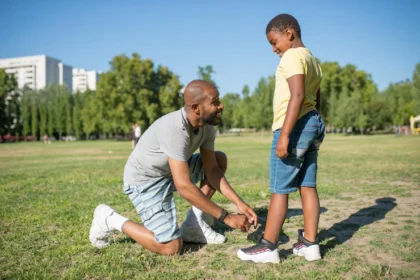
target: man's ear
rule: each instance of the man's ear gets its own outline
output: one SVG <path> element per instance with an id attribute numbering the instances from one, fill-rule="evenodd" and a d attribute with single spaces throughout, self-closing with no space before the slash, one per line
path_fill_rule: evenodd
<path id="1" fill-rule="evenodd" d="M 192 104 L 191 107 L 194 112 L 198 115 L 200 114 L 200 109 L 199 104 Z"/>

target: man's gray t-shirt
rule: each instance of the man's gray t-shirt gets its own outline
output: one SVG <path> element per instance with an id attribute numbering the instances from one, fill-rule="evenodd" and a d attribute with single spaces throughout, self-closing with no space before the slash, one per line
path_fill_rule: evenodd
<path id="1" fill-rule="evenodd" d="M 209 125 L 205 125 L 194 132 L 187 119 L 185 110 L 183 108 L 179 110 L 165 115 L 154 122 L 144 133 L 135 147 L 126 164 L 124 172 L 124 183 L 131 185 L 141 185 L 150 180 L 155 178 L 172 176 L 169 168 L 168 157 L 181 161 L 187 161 L 196 150 L 201 147 L 207 150 L 214 150 L 215 131 L 213 126 Z"/>

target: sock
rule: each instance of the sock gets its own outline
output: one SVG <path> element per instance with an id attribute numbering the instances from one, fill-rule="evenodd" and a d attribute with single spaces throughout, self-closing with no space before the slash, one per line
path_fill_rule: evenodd
<path id="1" fill-rule="evenodd" d="M 110 230 L 117 230 L 121 232 L 122 232 L 122 228 L 123 226 L 129 219 L 118 214 L 119 213 L 114 212 L 110 217 L 109 215 L 106 219 L 106 222 Z"/>

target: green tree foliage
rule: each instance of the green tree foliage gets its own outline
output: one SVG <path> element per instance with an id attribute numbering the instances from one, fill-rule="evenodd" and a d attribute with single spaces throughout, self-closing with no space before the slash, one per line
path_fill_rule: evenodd
<path id="1" fill-rule="evenodd" d="M 418 63 L 413 74 L 412 83 L 412 90 L 413 108 L 413 114 L 416 115 L 420 115 L 420 63 Z"/>
<path id="2" fill-rule="evenodd" d="M 223 116 L 222 120 L 223 122 L 223 128 L 225 129 L 229 129 L 235 127 L 237 127 L 237 123 L 235 123 L 234 116 L 235 112 L 237 112 L 239 108 L 241 98 L 239 94 L 235 93 L 226 93 L 221 99 L 222 104 L 224 105 Z"/>
<path id="3" fill-rule="evenodd" d="M 11 130 L 16 128 L 16 126 L 20 126 L 16 122 L 16 118 L 19 113 L 19 94 L 17 91 L 17 83 L 16 79 L 12 76 L 7 74 L 3 69 L 0 69 L 0 135 L 13 132 Z"/>
<path id="4" fill-rule="evenodd" d="M 65 86 L 51 85 L 41 90 L 22 89 L 18 91 L 16 80 L 0 68 L 0 134 L 16 134 L 42 136 L 46 133 L 51 136 L 74 135 L 79 139 L 84 135 L 88 139 L 93 134 L 130 134 L 132 123 L 138 122 L 145 131 L 149 125 L 158 118 L 181 107 L 183 102 L 179 78 L 165 66 L 155 66 L 150 59 L 142 59 L 139 54 L 134 54 L 130 57 L 123 55 L 115 56 L 110 63 L 111 67 L 109 71 L 101 75 L 96 91 L 87 90 L 86 92 L 72 94 Z M 414 70 L 412 80 L 390 84 L 387 89 L 379 94 L 371 75 L 351 64 L 341 66 L 336 62 L 320 62 L 324 77 L 321 83 L 321 112 L 329 129 L 343 131 L 358 131 L 363 133 L 367 130 L 381 129 L 394 125 L 407 125 L 410 116 L 420 114 L 420 62 Z M 272 103 L 275 85 L 274 75 L 266 78 L 261 78 L 252 92 L 248 86 L 244 86 L 241 93 L 221 93 L 224 108 L 222 125 L 224 129 L 241 128 L 270 129 L 273 117 Z M 199 78 L 217 85 L 212 76 L 215 72 L 211 65 L 197 67 Z"/>
<path id="5" fill-rule="evenodd" d="M 217 86 L 216 82 L 212 79 L 212 74 L 213 74 L 217 73 L 215 72 L 212 65 L 208 65 L 203 67 L 201 66 L 198 67 L 198 73 L 197 71 L 198 77 L 198 78 L 202 80 L 207 81 L 213 84 L 217 87 Z"/>
<path id="6" fill-rule="evenodd" d="M 153 62 L 150 59 L 142 60 L 139 54 L 133 54 L 131 58 L 127 57 L 123 55 L 115 57 L 111 62 L 111 70 L 101 76 L 95 93 L 90 102 L 96 118 L 102 120 L 97 122 L 98 128 L 101 132 L 119 133 L 130 133 L 132 122 L 137 122 L 144 128 L 146 128 L 159 117 L 164 114 L 179 108 L 182 104 L 182 96 L 179 94 L 181 87 L 178 77 L 174 74 L 166 67 L 160 66 L 155 71 Z"/>
<path id="7" fill-rule="evenodd" d="M 409 118 L 414 112 L 414 102 L 412 92 L 413 85 L 408 81 L 404 82 L 390 84 L 383 94 L 384 94 L 387 106 L 389 107 L 389 111 L 391 116 L 392 124 L 400 126 L 401 125 L 409 124 Z"/>
<path id="8" fill-rule="evenodd" d="M 74 133 L 77 139 L 80 139 L 83 132 L 83 126 L 81 118 L 81 111 L 83 107 L 83 94 L 79 92 L 76 92 L 73 97 L 73 113 L 72 111 L 73 125 Z"/>
<path id="9" fill-rule="evenodd" d="M 22 132 L 24 136 L 30 135 L 31 131 L 31 100 L 32 92 L 29 90 L 24 90 L 23 92 L 21 105 L 22 115 Z"/>
<path id="10" fill-rule="evenodd" d="M 30 102 L 31 110 L 31 134 L 35 137 L 37 137 L 39 129 L 39 116 L 38 111 L 39 99 L 37 94 L 36 93 L 31 96 L 31 104 Z"/>

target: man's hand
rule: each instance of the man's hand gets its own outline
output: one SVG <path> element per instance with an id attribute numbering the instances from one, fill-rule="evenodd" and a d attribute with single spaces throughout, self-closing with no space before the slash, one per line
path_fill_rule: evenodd
<path id="1" fill-rule="evenodd" d="M 256 214 L 252 208 L 244 202 L 243 203 L 242 201 L 237 204 L 238 209 L 240 213 L 245 215 L 249 224 L 252 225 L 253 223 L 254 227 L 255 228 L 256 228 L 258 223 L 258 218 Z"/>
<path id="2" fill-rule="evenodd" d="M 249 230 L 250 224 L 249 222 L 248 224 L 248 219 L 245 215 L 239 214 L 228 214 L 225 218 L 223 222 L 227 225 L 232 228 L 241 229 L 242 232 L 246 232 Z"/>
<path id="3" fill-rule="evenodd" d="M 287 158 L 288 154 L 289 136 L 283 136 L 281 132 L 281 134 L 276 146 L 276 155 L 281 159 Z"/>

